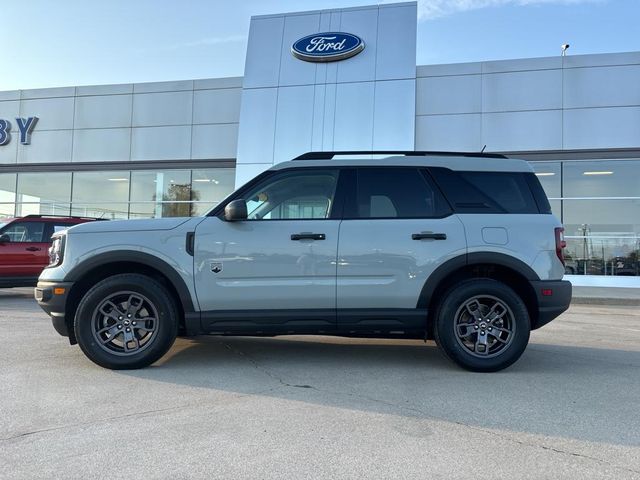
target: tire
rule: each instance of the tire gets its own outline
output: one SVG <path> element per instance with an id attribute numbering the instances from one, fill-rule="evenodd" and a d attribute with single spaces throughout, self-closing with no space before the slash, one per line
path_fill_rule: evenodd
<path id="1" fill-rule="evenodd" d="M 103 367 L 114 370 L 143 368 L 160 359 L 172 346 L 176 338 L 178 330 L 178 314 L 175 302 L 171 295 L 160 283 L 149 277 L 139 274 L 119 274 L 100 281 L 86 293 L 79 304 L 74 321 L 75 333 L 80 347 L 87 357 L 95 363 Z"/>
<path id="2" fill-rule="evenodd" d="M 448 290 L 444 295 L 436 311 L 434 331 L 436 343 L 445 355 L 460 366 L 468 370 L 478 372 L 492 372 L 501 370 L 511 365 L 520 358 L 528 343 L 530 334 L 530 321 L 528 311 L 522 299 L 509 286 L 491 279 L 478 278 L 464 281 Z M 494 318 L 497 314 L 501 318 Z"/>

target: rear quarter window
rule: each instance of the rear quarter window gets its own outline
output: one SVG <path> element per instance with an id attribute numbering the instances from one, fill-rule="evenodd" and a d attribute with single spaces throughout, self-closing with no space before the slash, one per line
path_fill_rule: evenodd
<path id="1" fill-rule="evenodd" d="M 524 172 L 492 172 L 470 171 L 454 171 L 444 168 L 431 168 L 430 172 L 457 213 L 500 213 L 523 214 L 545 213 L 535 200 L 527 175 L 531 175 L 536 182 L 535 175 Z"/>

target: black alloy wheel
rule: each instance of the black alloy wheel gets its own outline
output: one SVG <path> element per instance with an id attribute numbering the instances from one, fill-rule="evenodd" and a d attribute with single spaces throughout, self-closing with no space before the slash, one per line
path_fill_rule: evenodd
<path id="1" fill-rule="evenodd" d="M 128 273 L 112 276 L 100 281 L 87 292 L 80 302 L 74 320 L 74 326 L 78 343 L 87 357 L 100 366 L 112 369 L 132 369 L 146 367 L 161 358 L 171 347 L 177 335 L 179 321 L 176 301 L 167 289 L 158 281 L 145 275 Z"/>

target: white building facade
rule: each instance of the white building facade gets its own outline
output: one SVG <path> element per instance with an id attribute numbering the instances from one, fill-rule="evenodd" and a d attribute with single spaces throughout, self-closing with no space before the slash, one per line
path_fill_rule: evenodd
<path id="1" fill-rule="evenodd" d="M 416 65 L 417 5 L 406 3 L 252 17 L 244 77 L 117 85 L 84 86 L 0 92 L 0 218 L 33 214 L 85 215 L 124 218 L 194 215 L 206 212 L 236 187 L 272 165 L 309 151 L 360 150 L 442 150 L 498 152 L 532 161 L 557 216 L 564 222 L 569 243 L 567 271 L 600 284 L 636 285 L 640 271 L 640 52 L 492 61 L 444 65 Z M 310 56 L 336 53 L 336 59 L 307 58 L 295 52 L 294 45 L 311 48 Z M 345 51 L 354 37 L 361 42 L 344 58 Z"/>

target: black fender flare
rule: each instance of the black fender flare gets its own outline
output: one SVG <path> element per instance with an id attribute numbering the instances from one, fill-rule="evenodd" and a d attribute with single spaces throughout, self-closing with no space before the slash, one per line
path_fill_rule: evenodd
<path id="1" fill-rule="evenodd" d="M 75 282 L 79 280 L 90 271 L 94 269 L 111 263 L 122 262 L 141 264 L 156 270 L 166 277 L 171 283 L 177 292 L 184 311 L 186 316 L 187 315 L 195 312 L 194 303 L 188 288 L 183 278 L 173 267 L 163 260 L 153 255 L 144 252 L 125 250 L 116 250 L 102 253 L 89 258 L 74 266 L 66 275 L 64 281 Z"/>
<path id="2" fill-rule="evenodd" d="M 455 271 L 467 266 L 486 264 L 497 265 L 508 268 L 516 272 L 529 281 L 537 281 L 541 279 L 532 268 L 522 261 L 509 255 L 495 252 L 473 252 L 475 253 L 464 254 L 450 259 L 438 267 L 428 278 L 423 287 L 418 300 L 417 308 L 427 308 L 431 302 L 433 294 L 438 287 L 445 278 Z"/>

